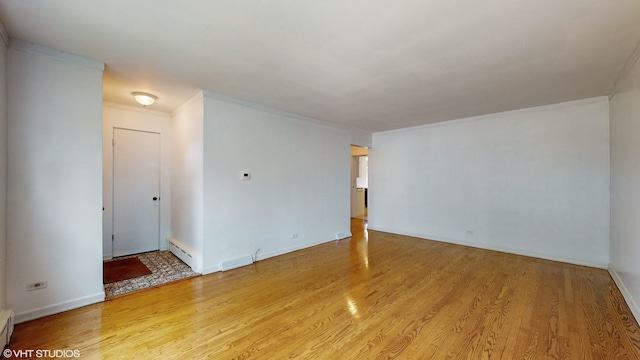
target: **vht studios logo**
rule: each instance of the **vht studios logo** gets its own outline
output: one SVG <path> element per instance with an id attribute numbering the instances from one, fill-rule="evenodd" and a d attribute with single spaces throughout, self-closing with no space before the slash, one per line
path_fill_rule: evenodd
<path id="1" fill-rule="evenodd" d="M 2 353 L 6 359 L 15 358 L 80 358 L 80 350 L 50 350 L 46 349 L 30 350 L 17 350 L 5 349 Z"/>

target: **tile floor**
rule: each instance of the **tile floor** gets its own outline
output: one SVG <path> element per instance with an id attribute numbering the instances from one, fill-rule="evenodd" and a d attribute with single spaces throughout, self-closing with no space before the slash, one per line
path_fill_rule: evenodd
<path id="1" fill-rule="evenodd" d="M 142 289 L 151 287 L 165 283 L 174 281 L 199 275 L 188 266 L 169 251 L 155 251 L 151 252 L 116 258 L 119 259 L 137 257 L 153 272 L 151 274 L 104 285 L 106 296 L 111 297 Z"/>

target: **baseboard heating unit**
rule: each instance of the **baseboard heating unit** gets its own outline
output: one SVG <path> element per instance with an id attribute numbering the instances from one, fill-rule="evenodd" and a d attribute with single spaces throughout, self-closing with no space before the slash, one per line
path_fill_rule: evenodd
<path id="1" fill-rule="evenodd" d="M 171 237 L 167 238 L 168 242 L 168 250 L 181 260 L 192 268 L 196 272 L 200 272 L 203 270 L 200 268 L 198 268 L 198 263 L 197 265 L 196 260 L 189 249 L 184 245 L 177 240 Z"/>
<path id="2" fill-rule="evenodd" d="M 2 310 L 0 313 L 0 326 L 1 330 L 0 335 L 0 349 L 4 349 L 5 346 L 9 344 L 11 336 L 13 332 L 14 326 L 14 314 L 12 310 Z"/>

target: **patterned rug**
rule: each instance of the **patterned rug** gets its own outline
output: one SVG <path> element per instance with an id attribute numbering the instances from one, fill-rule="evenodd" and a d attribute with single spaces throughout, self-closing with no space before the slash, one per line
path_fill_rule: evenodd
<path id="1" fill-rule="evenodd" d="M 199 275 L 188 266 L 169 251 L 154 251 L 146 253 L 128 256 L 106 261 L 106 262 L 123 259 L 136 257 L 151 270 L 151 274 L 107 284 L 104 285 L 106 296 L 111 297 L 127 293 L 133 291 L 151 287 L 162 284 Z"/>

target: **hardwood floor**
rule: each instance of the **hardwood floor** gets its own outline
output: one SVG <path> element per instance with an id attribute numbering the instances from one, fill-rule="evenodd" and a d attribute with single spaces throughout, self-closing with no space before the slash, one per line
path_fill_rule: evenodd
<path id="1" fill-rule="evenodd" d="M 102 303 L 17 325 L 10 346 L 11 350 L 46 349 L 79 350 L 82 359 L 103 358 L 160 359 L 243 358 L 275 359 L 290 358 L 335 359 L 388 358 L 415 359 L 459 359 L 463 358 L 528 359 L 544 358 L 557 359 L 640 359 L 640 330 L 608 273 L 602 270 L 370 231 L 363 230 L 362 221 L 352 220 L 354 237 L 265 260 L 251 266 L 195 278 L 140 292 Z"/>

